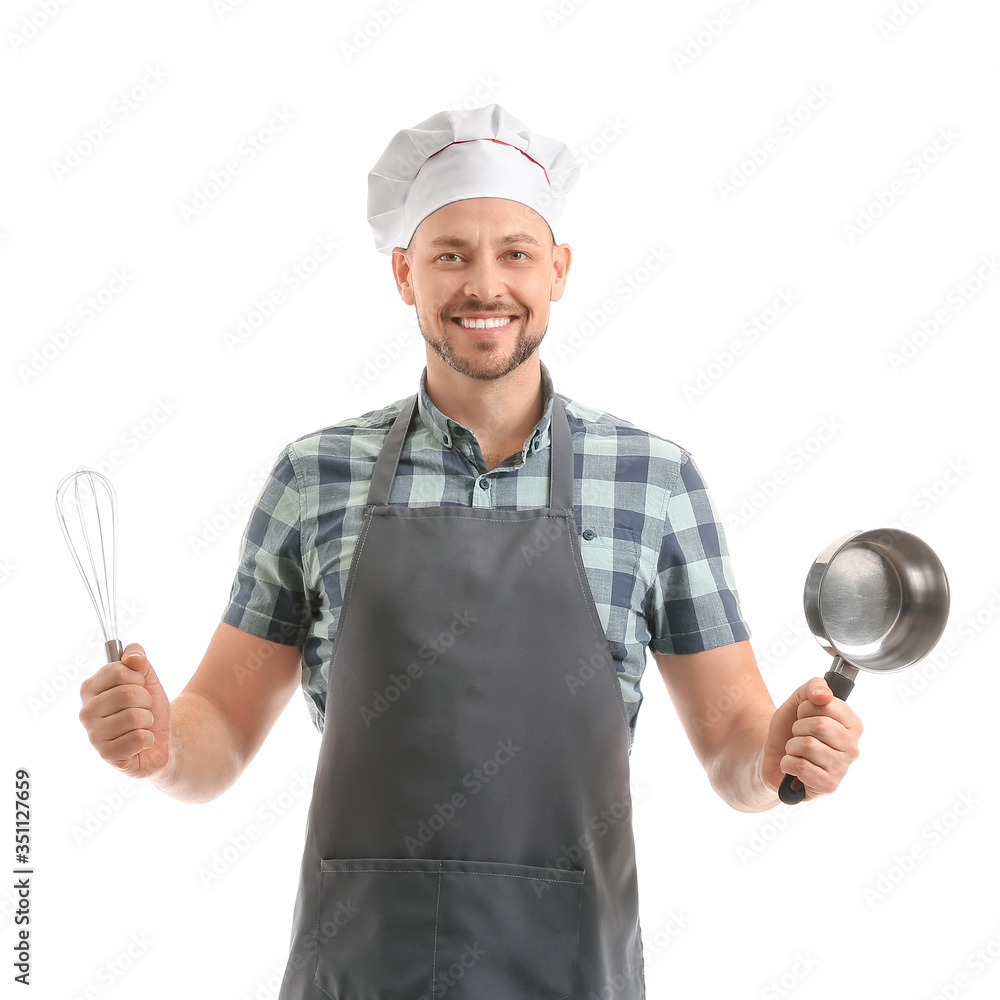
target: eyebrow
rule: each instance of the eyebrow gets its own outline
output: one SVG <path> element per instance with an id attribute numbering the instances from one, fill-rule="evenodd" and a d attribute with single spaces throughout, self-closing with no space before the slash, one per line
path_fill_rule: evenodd
<path id="1" fill-rule="evenodd" d="M 519 232 L 501 237 L 494 241 L 494 247 L 502 247 L 514 244 L 527 244 L 541 249 L 541 243 L 529 233 Z M 457 236 L 447 235 L 432 239 L 427 245 L 427 250 L 435 250 L 449 247 L 466 249 L 472 246 L 470 242 Z"/>

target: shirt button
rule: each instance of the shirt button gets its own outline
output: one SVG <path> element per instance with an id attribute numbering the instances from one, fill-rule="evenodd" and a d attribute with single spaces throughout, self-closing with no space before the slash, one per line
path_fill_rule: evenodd
<path id="1" fill-rule="evenodd" d="M 452 444 L 452 440 L 450 434 L 446 432 L 444 434 L 444 440 L 443 442 L 446 447 L 450 448 Z"/>
<path id="2" fill-rule="evenodd" d="M 591 540 L 596 537 L 596 533 L 593 529 L 587 528 L 582 533 L 582 537 L 587 540 Z"/>
<path id="3" fill-rule="evenodd" d="M 485 489 L 489 489 L 490 485 L 489 481 L 485 479 L 480 479 L 479 484 L 480 488 Z"/>

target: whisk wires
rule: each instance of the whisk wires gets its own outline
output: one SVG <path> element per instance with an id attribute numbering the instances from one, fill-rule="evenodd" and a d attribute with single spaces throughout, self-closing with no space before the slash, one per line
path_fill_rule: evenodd
<path id="1" fill-rule="evenodd" d="M 116 575 L 117 571 L 117 506 L 115 492 L 111 482 L 102 474 L 80 465 L 77 471 L 68 474 L 58 483 L 55 500 L 56 512 L 65 540 L 98 616 L 106 645 L 117 639 Z M 102 505 L 109 509 L 102 513 Z"/>

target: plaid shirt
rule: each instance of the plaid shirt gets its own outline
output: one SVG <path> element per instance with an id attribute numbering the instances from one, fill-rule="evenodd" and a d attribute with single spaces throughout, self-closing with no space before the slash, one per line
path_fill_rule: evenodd
<path id="1" fill-rule="evenodd" d="M 658 653 L 691 653 L 746 639 L 750 633 L 742 618 L 722 525 L 715 506 L 689 453 L 675 443 L 559 394 L 567 415 L 575 456 L 574 506 L 584 567 L 621 685 L 632 744 L 639 707 L 646 646 Z M 403 404 L 404 399 L 300 437 L 283 448 L 259 494 L 242 539 L 239 564 L 222 621 L 273 642 L 302 646 L 302 687 L 313 722 L 322 733 L 330 666 L 348 574 L 362 523 L 374 462 L 390 427 Z M 426 367 L 419 380 L 418 411 L 404 442 L 388 503 L 414 507 L 452 505 L 517 510 L 548 506 L 550 426 L 553 388 L 549 370 L 540 362 L 545 402 L 543 415 L 519 452 L 488 471 L 474 433 L 440 412 L 426 393 Z"/>

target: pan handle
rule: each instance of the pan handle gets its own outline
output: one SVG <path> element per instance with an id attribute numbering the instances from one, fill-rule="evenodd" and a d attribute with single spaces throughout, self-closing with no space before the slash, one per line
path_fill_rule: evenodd
<path id="1" fill-rule="evenodd" d="M 824 675 L 824 679 L 830 688 L 834 696 L 846 701 L 854 686 L 853 679 L 840 672 L 837 668 L 845 662 L 838 655 L 834 661 L 834 666 Z M 802 801 L 805 795 L 805 787 L 794 775 L 786 774 L 778 790 L 778 796 L 781 802 L 790 805 L 796 804 Z"/>

